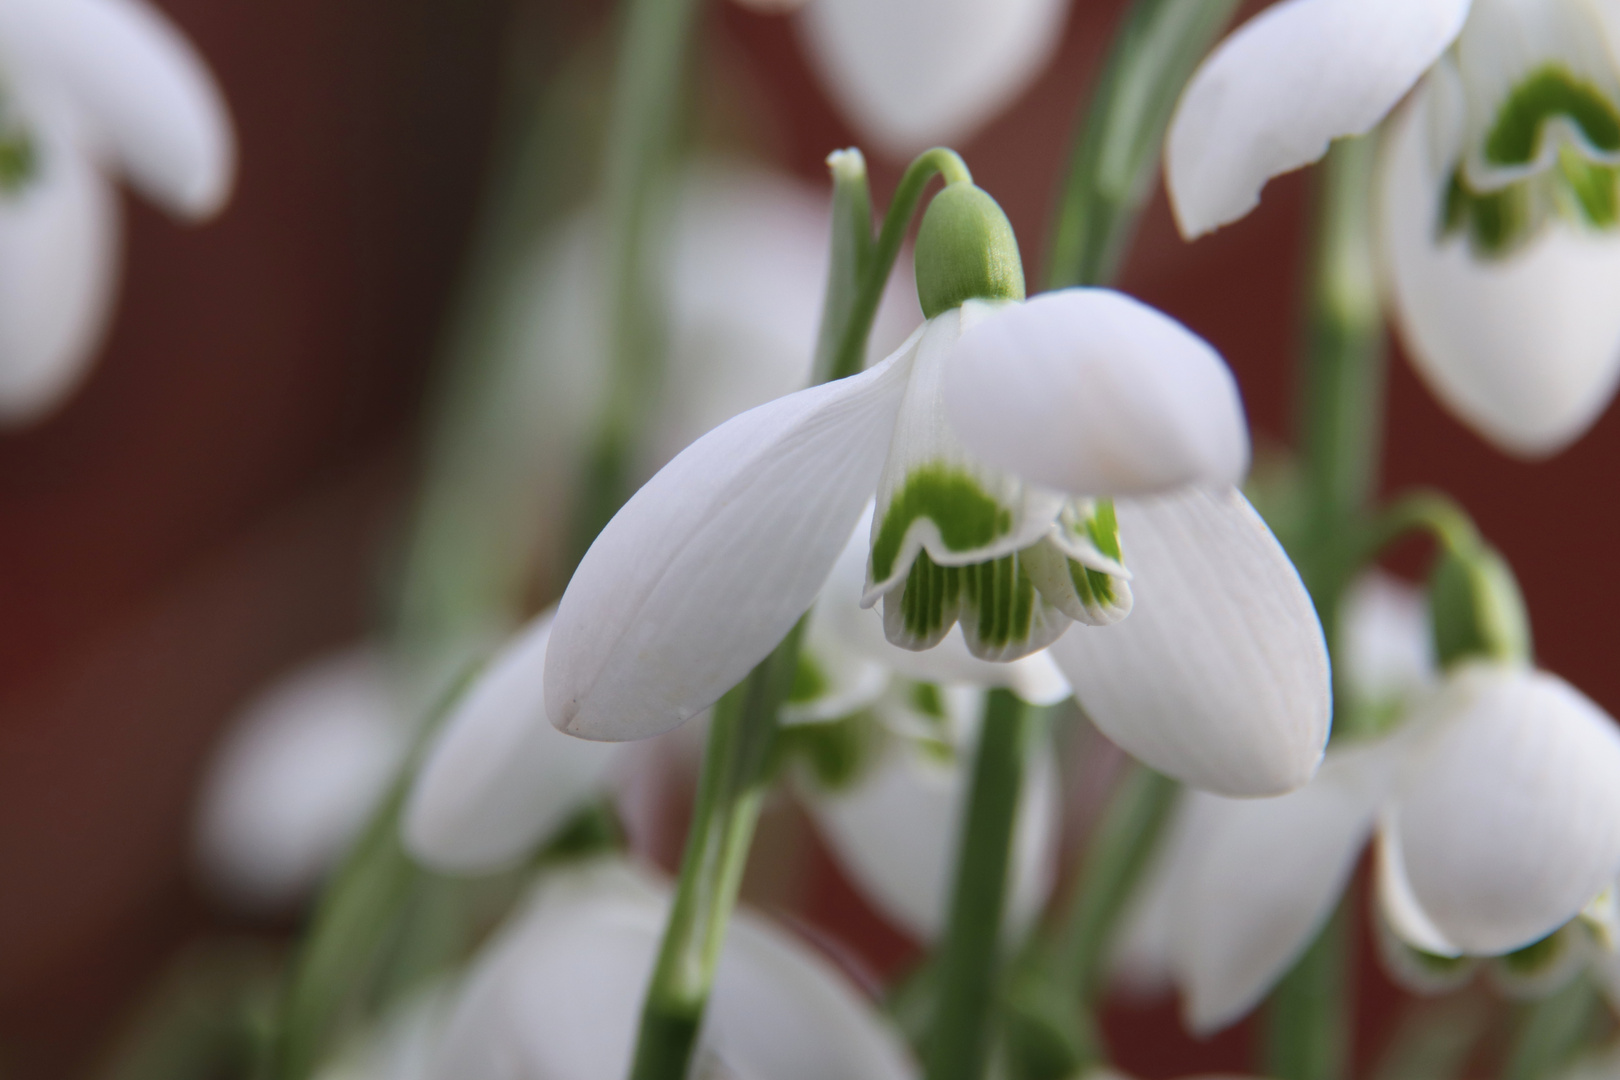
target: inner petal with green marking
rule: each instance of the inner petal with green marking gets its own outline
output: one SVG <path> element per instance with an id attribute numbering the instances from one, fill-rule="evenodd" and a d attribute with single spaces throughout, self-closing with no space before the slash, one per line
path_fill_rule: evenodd
<path id="1" fill-rule="evenodd" d="M 968 552 L 988 546 L 1012 531 L 1014 511 L 998 502 L 970 472 L 937 462 L 911 470 L 903 486 L 882 510 L 883 516 L 872 544 L 871 577 L 878 582 L 887 581 L 899 570 L 906 548 L 922 544 L 922 534 L 931 526 L 939 543 L 950 552 Z"/>
<path id="2" fill-rule="evenodd" d="M 1574 74 L 1562 64 L 1550 63 L 1536 69 L 1518 83 L 1498 107 L 1478 149 L 1474 170 L 1465 162 L 1454 168 L 1442 197 L 1441 236 L 1464 236 L 1477 258 L 1499 258 L 1512 254 L 1538 235 L 1547 222 L 1555 218 L 1603 232 L 1620 225 L 1620 101 L 1597 84 Z M 1508 170 L 1506 183 L 1492 184 L 1488 176 L 1495 169 Z"/>
<path id="3" fill-rule="evenodd" d="M 980 658 L 999 661 L 1013 660 L 1042 649 L 1062 634 L 1071 621 L 1038 591 L 1026 568 L 1024 551 L 963 567 L 940 566 L 923 551 L 914 560 L 903 583 L 883 596 L 883 611 L 886 636 L 894 644 L 917 651 L 937 646 L 958 622 L 969 650 Z"/>

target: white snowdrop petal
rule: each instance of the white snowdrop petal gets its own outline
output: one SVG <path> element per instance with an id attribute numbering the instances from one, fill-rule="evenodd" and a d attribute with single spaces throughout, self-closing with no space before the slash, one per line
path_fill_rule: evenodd
<path id="1" fill-rule="evenodd" d="M 1427 598 L 1422 590 L 1375 568 L 1359 575 L 1349 586 L 1340 604 L 1341 636 L 1340 671 L 1344 681 L 1362 701 L 1380 704 L 1405 701 L 1433 681 L 1436 674 Z"/>
<path id="2" fill-rule="evenodd" d="M 1415 761 L 1394 822 L 1413 895 L 1444 937 L 1466 953 L 1495 956 L 1539 940 L 1576 915 L 1620 873 L 1620 733 L 1603 710 L 1554 675 L 1506 666 L 1476 666 L 1455 673 L 1428 715 L 1436 728 L 1424 753 Z"/>
<path id="3" fill-rule="evenodd" d="M 1068 289 L 987 311 L 966 330 L 948 358 L 944 380 L 946 414 L 965 445 L 983 460 L 1042 485 L 1083 497 L 1156 493 L 1189 483 L 1238 484 L 1249 466 L 1249 442 L 1242 404 L 1234 378 L 1221 357 L 1206 343 L 1170 317 L 1119 293 L 1103 289 Z"/>
<path id="4" fill-rule="evenodd" d="M 437 734 L 417 776 L 404 812 L 403 829 L 407 848 L 422 862 L 444 872 L 472 872 L 496 869 L 526 857 L 602 786 L 603 777 L 619 748 L 567 736 L 546 721 L 543 672 L 553 617 L 550 609 L 538 617 L 500 653 L 467 692 Z"/>
<path id="5" fill-rule="evenodd" d="M 1256 512 L 1238 491 L 1191 488 L 1170 496 L 1116 502 L 1125 559 L 1132 569 L 1133 611 L 1125 621 L 1106 627 L 1076 627 L 1050 648 L 1088 716 L 1113 741 L 1149 765 L 1192 786 L 1231 796 L 1278 795 L 1302 786 L 1315 773 L 1328 735 L 1332 705 L 1328 656 L 1314 607 L 1291 562 Z"/>
<path id="6" fill-rule="evenodd" d="M 1392 804 L 1381 813 L 1377 847 L 1376 890 L 1383 919 L 1392 933 L 1412 948 L 1443 958 L 1457 958 L 1463 954 L 1434 924 L 1413 892 L 1401 846 L 1399 829 L 1396 825 L 1399 816 L 1398 807 Z"/>
<path id="7" fill-rule="evenodd" d="M 1201 844 L 1179 882 L 1176 964 L 1184 994 L 1185 1019 L 1193 1032 L 1207 1034 L 1231 1024 L 1252 1009 L 1307 948 L 1338 902 L 1372 828 L 1376 811 L 1391 778 L 1391 761 L 1386 745 L 1334 752 L 1309 786 L 1280 798 L 1236 801 L 1195 793 L 1192 812 L 1207 815 L 1209 822 L 1200 828 Z"/>
<path id="8" fill-rule="evenodd" d="M 709 706 L 775 648 L 816 597 L 875 484 L 912 357 L 905 347 L 875 368 L 850 378 L 796 393 L 741 414 L 692 444 L 634 495 L 591 545 L 560 602 L 545 667 L 546 706 L 551 722 L 572 734 L 609 741 L 648 737 L 671 729 Z"/>
<path id="9" fill-rule="evenodd" d="M 1437 239 L 1446 178 L 1436 172 L 1424 149 L 1431 116 L 1421 93 L 1402 111 L 1390 136 L 1380 180 L 1380 224 L 1397 325 L 1412 362 L 1433 392 L 1450 411 L 1503 451 L 1533 459 L 1557 453 L 1583 434 L 1607 406 L 1620 379 L 1620 304 L 1620 231 L 1589 231 L 1559 219 L 1547 221 L 1538 235 L 1510 254 L 1487 261 L 1473 256 L 1465 236 Z"/>
<path id="10" fill-rule="evenodd" d="M 22 0 L 0 6 L 0 41 L 10 63 L 29 78 L 49 79 L 85 113 L 96 141 L 113 154 L 130 179 L 143 193 L 179 216 L 201 219 L 218 211 L 230 193 L 235 165 L 234 135 L 223 96 L 200 55 L 170 19 L 144 0 Z"/>
<path id="11" fill-rule="evenodd" d="M 1399 101 L 1456 38 L 1469 12 L 1470 0 L 1284 0 L 1265 9 L 1228 37 L 1195 73 L 1183 95 L 1168 133 L 1165 177 L 1182 235 L 1193 238 L 1242 217 L 1257 204 L 1267 180 L 1321 158 L 1333 138 L 1369 132 Z"/>
<path id="12" fill-rule="evenodd" d="M 0 370 L 0 424 L 20 424 L 47 414 L 74 390 L 87 373 L 111 313 L 119 262 L 120 221 L 116 198 L 107 183 L 66 132 L 57 131 L 47 119 L 34 129 L 38 173 L 16 194 L 0 194 Z"/>
<path id="13" fill-rule="evenodd" d="M 548 874 L 526 909 L 477 959 L 442 1047 L 435 1076 L 460 1080 L 508 1080 L 514 1074 L 558 1080 L 593 1080 L 627 1074 L 639 1015 L 668 909 L 669 888 L 646 873 L 616 860 L 602 860 Z M 841 974 L 781 929 L 747 912 L 739 912 L 729 927 L 698 1055 L 760 1080 L 795 1080 L 818 1063 L 833 1065 L 835 1075 L 882 1080 L 909 1077 L 909 1067 L 895 1037 Z"/>
<path id="14" fill-rule="evenodd" d="M 238 715 L 216 751 L 201 792 L 195 838 L 200 866 L 208 882 L 232 901 L 250 909 L 274 909 L 298 900 L 336 862 L 378 803 L 409 747 L 409 727 L 397 704 L 384 659 L 367 646 L 320 659 L 273 683 Z"/>
<path id="15" fill-rule="evenodd" d="M 963 817 L 971 788 L 972 736 L 965 739 L 954 762 L 944 762 L 902 739 L 893 741 L 850 788 L 826 793 L 809 784 L 808 806 L 835 855 L 878 909 L 907 932 L 924 941 L 934 941 L 945 928 Z M 1053 885 L 1057 858 L 1060 789 L 1054 757 L 1044 750 L 1031 755 L 1014 837 L 1009 900 L 1009 926 L 1015 930 L 1028 926 L 1044 906 Z M 973 695 L 982 708 L 982 695 Z"/>
<path id="16" fill-rule="evenodd" d="M 905 159 L 934 144 L 957 144 L 1004 109 L 1039 75 L 1058 45 L 1068 5 L 1062 0 L 880 0 L 814 0 L 800 14 L 798 24 L 810 61 L 830 97 L 867 141 L 891 157 Z"/>

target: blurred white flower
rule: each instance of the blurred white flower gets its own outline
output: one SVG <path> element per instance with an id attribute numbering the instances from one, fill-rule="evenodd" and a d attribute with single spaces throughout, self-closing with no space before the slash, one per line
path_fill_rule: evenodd
<path id="1" fill-rule="evenodd" d="M 907 158 L 935 144 L 957 144 L 1005 109 L 1043 72 L 1060 44 L 1069 0 L 737 0 L 744 6 L 774 14 L 802 8 L 797 18 L 806 53 L 825 90 L 865 140 L 889 156 Z"/>
<path id="2" fill-rule="evenodd" d="M 206 882 L 226 899 L 249 910 L 276 910 L 302 899 L 340 858 L 378 803 L 408 750 L 411 737 L 409 722 L 395 696 L 397 685 L 380 654 L 368 646 L 323 657 L 278 680 L 256 697 L 231 723 L 208 768 L 195 822 L 196 855 Z"/>
<path id="3" fill-rule="evenodd" d="M 639 1015 L 667 916 L 669 890 L 662 882 L 620 860 L 603 859 L 547 873 L 525 907 L 485 949 L 469 973 L 428 1075 L 463 1080 L 503 1080 L 516 1075 L 551 1080 L 597 1080 L 628 1074 Z M 905 1080 L 915 1073 L 899 1038 L 841 973 L 790 935 L 759 916 L 741 910 L 728 929 L 696 1059 L 695 1074 L 746 1077 L 752 1080 L 817 1080 L 829 1076 L 861 1080 Z"/>
<path id="4" fill-rule="evenodd" d="M 1232 794 L 1276 793 L 1303 784 L 1320 760 L 1329 714 L 1326 653 L 1311 603 L 1280 545 L 1233 487 L 1246 468 L 1249 442 L 1230 371 L 1212 349 L 1172 320 L 1115 292 L 1079 288 L 1016 302 L 968 301 L 934 316 L 901 350 L 862 374 L 783 397 L 735 418 L 696 441 L 639 491 L 595 540 L 560 602 L 544 674 L 551 721 L 571 733 L 607 740 L 643 738 L 673 728 L 710 705 L 766 655 L 814 601 L 872 492 L 878 496 L 864 604 L 883 600 L 885 633 L 907 649 L 935 647 L 956 624 L 973 654 L 998 661 L 1026 655 L 1057 639 L 1072 621 L 1115 623 L 1135 598 L 1136 614 L 1116 626 L 1069 635 L 1052 648 L 1093 720 L 1121 745 L 1172 776 Z M 1120 544 L 1130 547 L 1132 572 L 1120 564 Z"/>
<path id="5" fill-rule="evenodd" d="M 0 423 L 22 423 L 48 412 L 72 391 L 86 371 L 112 309 L 119 259 L 119 209 L 108 175 L 123 175 L 145 196 L 180 218 L 197 221 L 216 213 L 228 196 L 234 173 L 233 133 L 222 96 L 202 60 L 176 27 L 156 8 L 140 0 L 7 0 L 0 4 L 0 365 Z"/>
<path id="6" fill-rule="evenodd" d="M 1602 710 L 1557 677 L 1521 665 L 1469 663 L 1450 671 L 1434 688 L 1417 693 L 1404 726 L 1387 738 L 1333 749 L 1310 785 L 1282 798 L 1242 802 L 1192 792 L 1185 801 L 1126 948 L 1126 961 L 1161 967 L 1182 987 L 1188 1027 L 1203 1033 L 1226 1026 L 1251 1009 L 1304 951 L 1334 909 L 1369 838 L 1377 835 L 1377 888 L 1381 918 L 1404 945 L 1435 957 L 1498 956 L 1536 943 L 1577 917 L 1620 873 L 1620 733 Z M 1378 630 L 1382 617 L 1346 627 L 1347 639 Z M 1408 628 L 1395 636 L 1412 644 L 1421 639 Z M 1421 619 L 1421 609 L 1399 605 Z"/>
<path id="7" fill-rule="evenodd" d="M 1333 138 L 1369 132 L 1416 86 L 1391 135 L 1380 183 L 1382 239 L 1401 331 L 1419 370 L 1446 405 L 1499 447 L 1527 457 L 1554 453 L 1584 432 L 1607 405 L 1620 375 L 1620 313 L 1610 299 L 1620 288 L 1620 17 L 1612 6 L 1587 0 L 1288 0 L 1271 6 L 1233 33 L 1199 69 L 1182 99 L 1167 141 L 1167 181 L 1182 232 L 1190 238 L 1241 217 L 1254 206 L 1267 179 L 1317 160 Z"/>

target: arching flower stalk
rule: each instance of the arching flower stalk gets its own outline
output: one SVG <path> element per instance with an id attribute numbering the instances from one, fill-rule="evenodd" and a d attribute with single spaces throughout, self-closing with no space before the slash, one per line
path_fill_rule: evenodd
<path id="1" fill-rule="evenodd" d="M 1610 5 L 1582 0 L 1289 0 L 1269 8 L 1239 29 L 1207 60 L 1187 89 L 1167 141 L 1168 184 L 1182 232 L 1191 238 L 1246 215 L 1269 178 L 1319 159 L 1333 138 L 1369 132 L 1411 92 L 1412 99 L 1395 118 L 1379 181 L 1382 248 L 1400 328 L 1418 370 L 1448 407 L 1492 442 L 1512 453 L 1534 457 L 1554 453 L 1582 434 L 1605 408 L 1620 377 L 1620 312 L 1608 300 L 1620 287 L 1620 23 Z"/>

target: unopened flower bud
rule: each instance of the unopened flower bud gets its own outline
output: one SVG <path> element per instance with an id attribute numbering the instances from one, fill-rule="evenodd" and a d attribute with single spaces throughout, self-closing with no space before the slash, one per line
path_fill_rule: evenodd
<path id="1" fill-rule="evenodd" d="M 1025 298 L 1025 285 L 1018 243 L 1005 213 L 989 194 L 968 181 L 949 184 L 934 198 L 924 216 L 915 248 L 916 279 L 920 304 L 926 317 L 931 318 L 973 299 L 1018 300 Z"/>

